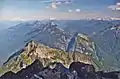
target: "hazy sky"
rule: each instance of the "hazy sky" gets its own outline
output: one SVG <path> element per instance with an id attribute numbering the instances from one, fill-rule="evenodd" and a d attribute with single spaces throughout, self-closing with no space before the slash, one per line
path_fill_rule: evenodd
<path id="1" fill-rule="evenodd" d="M 73 1 L 69 3 L 68 0 L 36 0 L 0 0 L 0 20 L 23 20 L 40 19 L 46 19 L 50 18 L 63 19 L 75 19 L 95 17 L 113 17 L 120 18 L 120 5 L 119 0 L 71 0 Z"/>

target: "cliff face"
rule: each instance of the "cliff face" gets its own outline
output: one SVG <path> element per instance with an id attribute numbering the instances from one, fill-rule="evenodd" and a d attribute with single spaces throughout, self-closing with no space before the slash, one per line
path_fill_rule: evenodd
<path id="1" fill-rule="evenodd" d="M 73 53 L 71 53 L 60 50 L 52 48 L 49 47 L 42 44 L 38 43 L 35 41 L 31 41 L 27 43 L 24 48 L 12 55 L 3 65 L 1 69 L 4 71 L 2 72 L 10 71 L 17 72 L 24 68 L 25 68 L 32 63 L 33 63 L 34 60 L 38 59 L 42 62 L 43 66 L 45 66 L 49 65 L 49 64 L 54 62 L 58 62 L 62 63 L 65 67 L 68 67 L 73 61 L 77 61 L 83 62 L 87 64 L 92 64 L 94 63 L 91 53 L 90 55 L 85 53 L 75 52 L 75 60 L 74 60 L 73 55 Z"/>
<path id="2" fill-rule="evenodd" d="M 32 64 L 23 69 L 16 73 L 14 73 L 10 71 L 1 76 L 0 79 L 120 79 L 119 74 L 120 76 L 120 71 L 108 72 L 100 71 L 96 71 L 94 66 L 90 64 L 86 64 L 81 62 L 72 62 L 67 69 L 62 63 L 55 62 L 48 65 L 44 67 L 43 68 L 42 62 L 40 62 L 37 58 Z"/>

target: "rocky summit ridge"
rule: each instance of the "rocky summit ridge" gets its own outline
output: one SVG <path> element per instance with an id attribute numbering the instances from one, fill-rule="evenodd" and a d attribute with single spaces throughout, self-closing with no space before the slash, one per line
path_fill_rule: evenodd
<path id="1" fill-rule="evenodd" d="M 29 65 L 33 63 L 33 61 L 36 61 L 34 60 L 39 59 L 42 63 L 44 67 L 51 63 L 56 62 L 62 63 L 64 66 L 68 68 L 68 67 L 72 62 L 77 61 L 82 62 L 88 64 L 92 64 L 94 63 L 94 64 L 96 67 L 97 68 L 98 68 L 97 65 L 95 65 L 95 64 L 93 60 L 91 55 L 87 54 L 81 53 L 76 52 L 75 55 L 76 60 L 73 59 L 73 53 L 69 53 L 62 50 L 58 50 L 58 49 L 51 48 L 42 44 L 38 43 L 37 42 L 32 40 L 33 41 L 31 41 L 27 43 L 26 44 L 24 48 L 14 54 L 10 57 L 9 58 L 3 65 L 1 68 L 1 73 L 3 73 L 9 71 L 17 72 L 24 68 L 25 68 Z"/>

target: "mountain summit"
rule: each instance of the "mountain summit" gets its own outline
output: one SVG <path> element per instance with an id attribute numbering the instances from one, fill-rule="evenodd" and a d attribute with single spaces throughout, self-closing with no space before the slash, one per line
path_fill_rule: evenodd
<path id="1" fill-rule="evenodd" d="M 68 67 L 70 64 L 71 63 L 74 61 L 73 58 L 73 53 L 70 53 L 70 54 L 61 50 L 56 49 L 52 48 L 47 47 L 49 46 L 45 46 L 42 44 L 38 43 L 35 41 L 31 41 L 27 43 L 23 49 L 20 49 L 23 51 L 19 51 L 15 53 L 17 54 L 12 54 L 14 55 L 10 57 L 3 65 L 1 69 L 4 71 L 2 73 L 7 71 L 11 71 L 16 72 L 20 71 L 20 70 L 25 68 L 32 63 L 37 59 L 38 59 L 42 62 L 43 66 L 47 66 L 49 64 L 53 62 L 58 62 L 62 63 L 65 67 Z M 75 53 L 76 61 L 78 61 L 83 62 L 87 64 L 92 64 L 96 66 L 96 68 L 98 68 L 96 64 L 93 60 L 91 55 L 87 54 L 89 55 L 82 53 L 75 52 L 77 53 Z"/>

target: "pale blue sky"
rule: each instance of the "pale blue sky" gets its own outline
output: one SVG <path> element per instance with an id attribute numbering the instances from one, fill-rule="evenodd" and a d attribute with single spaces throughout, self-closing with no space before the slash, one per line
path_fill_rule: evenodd
<path id="1" fill-rule="evenodd" d="M 26 19 L 24 20 L 35 19 L 47 19 L 51 17 L 59 19 L 77 19 L 87 17 L 120 17 L 120 11 L 113 11 L 109 8 L 107 8 L 111 5 L 116 5 L 117 2 L 119 2 L 119 0 L 72 0 L 72 3 L 68 4 L 63 3 L 59 4 L 51 4 L 56 0 L 0 0 L 0 20 L 17 20 L 22 19 L 20 20 Z M 58 0 L 61 1 L 68 1 L 66 0 Z"/>

